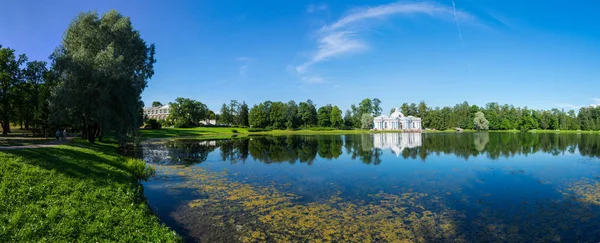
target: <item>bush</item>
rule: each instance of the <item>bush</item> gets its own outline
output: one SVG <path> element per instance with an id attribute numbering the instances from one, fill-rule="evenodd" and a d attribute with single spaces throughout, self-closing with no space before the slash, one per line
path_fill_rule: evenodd
<path id="1" fill-rule="evenodd" d="M 271 129 L 267 128 L 250 128 L 249 127 L 248 132 L 262 132 L 271 131 Z"/>
<path id="2" fill-rule="evenodd" d="M 151 166 L 146 165 L 145 161 L 144 161 L 140 159 L 133 159 L 129 158 L 126 163 L 126 166 L 129 171 L 136 179 L 141 180 L 147 180 L 147 179 L 155 174 L 155 172 L 154 168 L 150 167 Z"/>
<path id="3" fill-rule="evenodd" d="M 148 128 L 154 130 L 161 129 L 162 125 L 155 119 L 148 119 L 144 128 Z"/>
<path id="4" fill-rule="evenodd" d="M 185 121 L 179 120 L 174 123 L 174 127 L 179 128 L 187 128 L 191 127 L 190 124 L 186 123 Z"/>
<path id="5" fill-rule="evenodd" d="M 230 130 L 234 133 L 238 133 L 238 131 L 239 130 L 235 129 Z"/>

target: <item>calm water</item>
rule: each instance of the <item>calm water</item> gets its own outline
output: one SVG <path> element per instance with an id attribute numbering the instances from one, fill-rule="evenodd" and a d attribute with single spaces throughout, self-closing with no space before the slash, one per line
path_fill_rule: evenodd
<path id="1" fill-rule="evenodd" d="M 583 134 L 515 134 L 493 133 L 421 134 L 391 133 L 379 134 L 317 136 L 266 136 L 209 141 L 183 139 L 154 141 L 144 145 L 143 158 L 157 169 L 156 176 L 144 183 L 145 193 L 151 206 L 166 224 L 175 229 L 190 241 L 215 242 L 318 242 L 397 242 L 401 240 L 423 242 L 600 242 L 600 136 Z"/>

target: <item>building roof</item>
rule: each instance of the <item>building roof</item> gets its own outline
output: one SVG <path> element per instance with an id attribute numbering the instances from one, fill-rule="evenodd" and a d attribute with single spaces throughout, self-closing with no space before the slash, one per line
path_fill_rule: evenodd
<path id="1" fill-rule="evenodd" d="M 392 118 L 401 118 L 405 116 L 400 112 L 398 108 L 395 108 L 395 111 L 389 116 Z"/>
<path id="2" fill-rule="evenodd" d="M 144 110 L 156 109 L 160 109 L 169 108 L 169 105 L 162 105 L 164 106 L 156 107 L 145 107 Z"/>

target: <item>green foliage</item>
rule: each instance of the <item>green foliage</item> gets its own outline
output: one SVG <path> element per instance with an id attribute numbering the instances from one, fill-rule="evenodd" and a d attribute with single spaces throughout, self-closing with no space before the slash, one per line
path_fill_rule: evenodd
<path id="1" fill-rule="evenodd" d="M 191 127 L 200 125 L 200 122 L 208 118 L 209 114 L 209 110 L 207 106 L 199 101 L 193 100 L 186 98 L 178 97 L 173 103 L 169 103 L 170 108 L 168 120 L 173 121 L 175 127 L 182 128 L 187 127 Z"/>
<path id="2" fill-rule="evenodd" d="M 333 106 L 333 107 L 330 114 L 330 118 L 331 126 L 335 128 L 341 128 L 344 122 L 344 121 L 342 117 L 342 112 L 337 106 Z"/>
<path id="3" fill-rule="evenodd" d="M 0 44 L 0 93 L 3 95 L 0 95 L 0 122 L 2 126 L 3 136 L 10 132 L 10 122 L 15 112 L 15 105 L 20 98 L 20 85 L 22 82 L 22 78 L 20 66 L 27 61 L 27 57 L 23 54 L 19 55 L 17 59 L 15 55 L 15 50 L 8 48 L 3 48 Z"/>
<path id="4" fill-rule="evenodd" d="M 317 124 L 322 127 L 329 127 L 332 125 L 331 118 L 332 117 L 331 112 L 333 108 L 331 105 L 327 105 L 319 108 L 317 114 L 317 120 L 318 120 Z"/>
<path id="5" fill-rule="evenodd" d="M 125 164 L 128 170 L 134 178 L 135 177 L 138 181 L 143 180 L 145 181 L 155 174 L 155 170 L 153 167 L 146 165 L 145 161 L 144 161 L 140 159 L 136 159 L 128 158 L 124 164 Z M 122 163 L 124 162 L 119 162 Z"/>
<path id="6" fill-rule="evenodd" d="M 362 115 L 361 120 L 361 128 L 364 129 L 370 129 L 373 127 L 373 123 L 374 117 L 370 114 L 366 113 Z"/>
<path id="7" fill-rule="evenodd" d="M 162 107 L 163 105 L 161 102 L 157 101 L 153 101 L 152 103 L 152 107 Z"/>
<path id="8" fill-rule="evenodd" d="M 149 119 L 146 122 L 146 124 L 145 128 L 149 128 L 154 130 L 159 129 L 161 129 L 162 125 L 155 119 Z"/>
<path id="9" fill-rule="evenodd" d="M 478 112 L 475 114 L 474 123 L 473 121 L 475 129 L 478 131 L 484 130 L 484 131 L 489 129 L 489 122 L 485 117 L 483 113 L 484 112 Z"/>
<path id="10" fill-rule="evenodd" d="M 156 61 L 154 57 L 155 51 L 154 45 L 147 45 L 138 31 L 134 30 L 129 18 L 113 10 L 99 17 L 96 12 L 81 13 L 72 21 L 63 36 L 62 42 L 52 55 L 53 68 L 60 78 L 57 83 L 51 98 L 52 118 L 55 123 L 65 123 L 82 129 L 83 136 L 92 142 L 106 131 L 114 131 L 118 142 L 122 146 L 133 139 L 139 132 L 139 128 L 143 122 L 141 94 L 154 73 L 153 66 Z"/>
<path id="11" fill-rule="evenodd" d="M 149 173 L 148 169 L 142 169 L 143 162 L 130 162 L 116 153 L 116 146 L 102 143 L 92 144 L 76 141 L 66 146 L 28 150 L 13 150 L 0 153 L 0 205 L 0 242 L 177 242 L 181 241 L 180 237 L 160 223 L 145 201 L 142 187 L 132 174 L 144 175 Z"/>
<path id="12" fill-rule="evenodd" d="M 236 129 L 232 129 L 231 132 L 234 133 L 238 133 L 238 130 Z"/>

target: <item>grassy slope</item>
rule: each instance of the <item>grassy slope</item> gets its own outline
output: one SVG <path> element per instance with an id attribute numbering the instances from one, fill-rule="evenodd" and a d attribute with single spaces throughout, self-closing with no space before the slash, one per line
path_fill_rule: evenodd
<path id="1" fill-rule="evenodd" d="M 109 144 L 99 144 L 91 145 L 84 142 L 76 141 L 70 144 L 52 148 L 6 151 L 0 153 L 0 242 L 43 241 L 55 242 L 74 241 L 90 242 L 107 241 L 132 242 L 171 242 L 181 240 L 173 232 L 159 222 L 158 218 L 152 214 L 143 197 L 142 187 L 129 173 L 122 157 L 116 153 L 116 146 Z"/>

